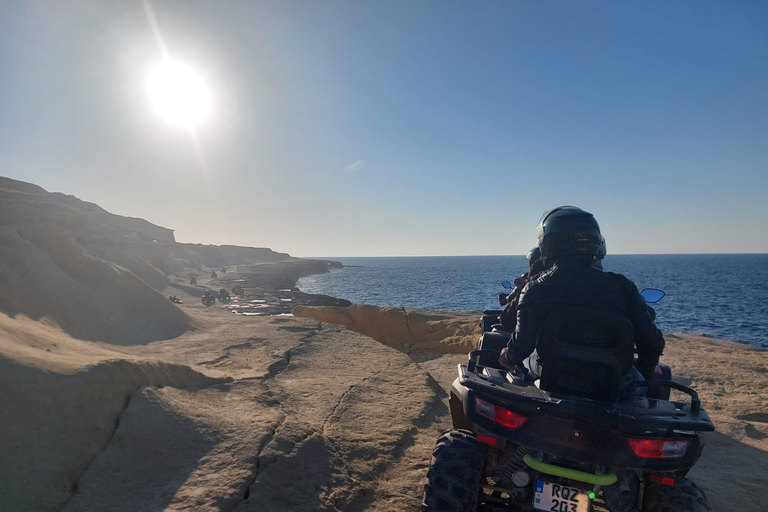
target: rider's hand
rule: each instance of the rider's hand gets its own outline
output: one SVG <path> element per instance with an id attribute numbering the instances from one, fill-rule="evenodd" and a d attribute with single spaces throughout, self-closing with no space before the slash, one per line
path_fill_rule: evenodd
<path id="1" fill-rule="evenodd" d="M 512 361 L 509 357 L 508 349 L 505 346 L 501 351 L 498 362 L 504 367 L 511 370 L 515 368 L 516 363 Z"/>
<path id="2" fill-rule="evenodd" d="M 637 368 L 646 380 L 650 380 L 656 369 L 659 361 L 658 357 L 652 357 L 648 356 L 640 355 L 637 360 L 634 366 Z"/>

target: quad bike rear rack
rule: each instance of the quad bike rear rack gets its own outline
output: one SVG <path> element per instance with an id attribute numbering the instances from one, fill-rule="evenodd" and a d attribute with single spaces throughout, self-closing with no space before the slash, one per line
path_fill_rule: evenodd
<path id="1" fill-rule="evenodd" d="M 605 402 L 550 393 L 537 387 L 534 382 L 512 372 L 478 364 L 477 360 L 483 353 L 496 352 L 489 350 L 475 350 L 469 353 L 469 362 L 458 364 L 459 384 L 480 395 L 492 397 L 522 413 L 528 412 L 563 418 L 588 416 L 594 421 L 613 425 L 627 434 L 663 430 L 686 431 L 714 431 L 714 426 L 707 414 L 701 407 L 700 400 L 695 390 L 673 381 L 647 381 L 633 382 L 625 394 L 625 399 L 612 402 Z M 683 392 L 691 397 L 690 403 L 633 396 L 638 386 L 664 386 Z"/>

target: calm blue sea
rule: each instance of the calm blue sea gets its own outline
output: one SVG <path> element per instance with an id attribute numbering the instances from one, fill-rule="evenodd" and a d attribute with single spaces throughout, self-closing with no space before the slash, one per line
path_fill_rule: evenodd
<path id="1" fill-rule="evenodd" d="M 660 288 L 668 294 L 655 306 L 657 312 L 657 323 L 663 331 L 703 333 L 714 337 L 742 342 L 768 348 L 768 254 L 748 254 L 744 255 L 609 255 L 604 261 L 605 270 L 622 273 L 634 281 L 639 288 Z M 338 258 L 346 267 L 323 274 L 302 278 L 297 285 L 303 292 L 324 294 L 363 304 L 451 311 L 471 311 L 498 308 L 497 294 L 504 291 L 500 281 L 511 280 L 527 270 L 527 262 L 524 256 L 467 256 L 463 257 L 408 257 Z"/>

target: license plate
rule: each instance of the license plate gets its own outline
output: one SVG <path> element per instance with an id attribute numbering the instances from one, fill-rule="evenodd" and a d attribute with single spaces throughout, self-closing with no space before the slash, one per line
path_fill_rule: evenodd
<path id="1" fill-rule="evenodd" d="M 550 483 L 543 480 L 536 480 L 533 508 L 537 510 L 556 512 L 589 512 L 589 496 L 584 492 L 577 488 Z"/>

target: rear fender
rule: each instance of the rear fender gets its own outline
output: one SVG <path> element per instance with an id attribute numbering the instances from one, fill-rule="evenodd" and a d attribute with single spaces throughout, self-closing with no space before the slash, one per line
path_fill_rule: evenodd
<path id="1" fill-rule="evenodd" d="M 468 412 L 467 408 L 469 389 L 459 383 L 459 377 L 453 382 L 450 394 L 449 403 L 453 425 L 454 429 L 464 429 L 474 432 L 475 428 L 468 418 Z"/>

